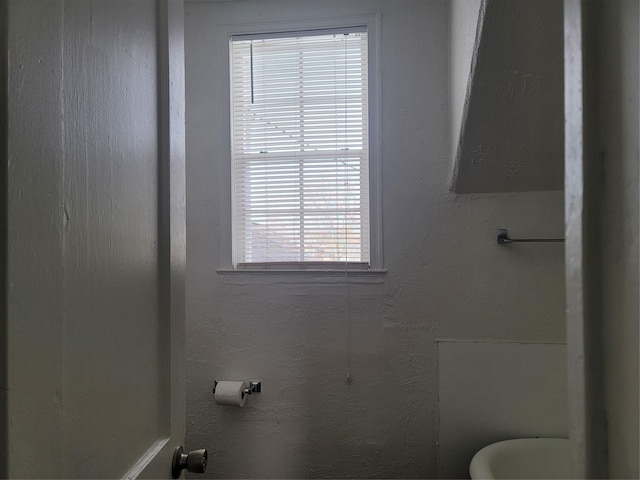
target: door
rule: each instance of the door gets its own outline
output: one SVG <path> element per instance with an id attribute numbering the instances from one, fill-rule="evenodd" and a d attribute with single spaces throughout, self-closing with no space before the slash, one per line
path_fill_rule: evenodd
<path id="1" fill-rule="evenodd" d="M 8 56 L 7 157 L 3 163 L 7 192 L 6 318 L 2 322 L 7 341 L 5 389 L 7 434 L 6 474 L 11 477 L 86 478 L 171 478 L 172 451 L 184 441 L 184 355 L 185 194 L 184 187 L 184 76 L 182 0 L 7 0 L 6 51 Z"/>

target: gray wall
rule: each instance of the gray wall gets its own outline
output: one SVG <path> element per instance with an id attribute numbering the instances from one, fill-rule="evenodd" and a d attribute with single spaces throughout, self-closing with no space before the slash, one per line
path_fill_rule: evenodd
<path id="1" fill-rule="evenodd" d="M 563 234 L 563 192 L 534 192 L 514 194 L 460 195 L 450 194 L 449 7 L 448 1 L 384 0 L 258 0 L 254 1 L 186 4 L 188 247 L 187 288 L 188 345 L 187 384 L 187 448 L 208 447 L 212 453 L 208 478 L 299 478 L 346 477 L 372 478 L 433 477 L 437 476 L 438 405 L 437 338 L 563 342 L 565 337 L 563 251 L 560 245 L 496 245 L 495 230 L 504 226 L 515 236 L 557 237 Z M 379 12 L 381 20 L 382 123 L 381 136 L 385 277 L 358 277 L 346 285 L 343 278 L 290 275 L 219 275 L 221 235 L 219 224 L 224 222 L 224 165 L 228 160 L 228 98 L 224 68 L 226 45 L 218 45 L 218 24 L 357 14 Z M 255 378 L 263 381 L 263 393 L 251 398 L 243 409 L 217 406 L 211 394 L 212 380 Z M 353 382 L 344 382 L 348 370 Z"/>

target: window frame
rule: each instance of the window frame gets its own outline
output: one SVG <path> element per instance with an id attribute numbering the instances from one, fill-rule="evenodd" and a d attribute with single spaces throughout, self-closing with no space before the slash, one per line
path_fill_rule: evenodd
<path id="1" fill-rule="evenodd" d="M 222 88 L 225 93 L 228 107 L 224 113 L 225 124 L 229 130 L 228 141 L 226 147 L 227 160 L 220 170 L 218 189 L 220 194 L 219 243 L 219 274 L 237 273 L 291 273 L 316 274 L 320 272 L 344 274 L 345 271 L 362 274 L 384 272 L 383 268 L 382 221 L 381 217 L 382 203 L 380 153 L 380 105 L 379 36 L 380 17 L 376 14 L 366 14 L 331 18 L 273 21 L 251 24 L 236 24 L 220 25 L 218 40 L 225 47 L 224 65 L 227 82 Z M 369 83 L 368 87 L 369 109 L 369 219 L 370 255 L 369 264 L 358 262 L 286 262 L 243 264 L 239 269 L 233 266 L 233 226 L 231 136 L 231 88 L 230 55 L 232 37 L 246 35 L 265 35 L 276 34 L 281 36 L 305 31 L 357 28 L 365 27 L 367 31 L 368 49 L 368 67 Z"/>

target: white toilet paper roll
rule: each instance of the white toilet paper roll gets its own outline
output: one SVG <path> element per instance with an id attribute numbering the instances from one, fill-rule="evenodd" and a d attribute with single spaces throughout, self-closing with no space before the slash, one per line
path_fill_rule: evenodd
<path id="1" fill-rule="evenodd" d="M 246 382 L 242 381 L 220 381 L 216 384 L 214 397 L 217 404 L 243 407 L 245 405 L 247 394 L 243 393 L 247 387 Z"/>

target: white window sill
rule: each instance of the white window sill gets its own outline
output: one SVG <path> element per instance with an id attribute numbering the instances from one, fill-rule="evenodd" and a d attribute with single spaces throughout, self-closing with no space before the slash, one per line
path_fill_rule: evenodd
<path id="1" fill-rule="evenodd" d="M 310 283 L 322 282 L 325 283 L 343 283 L 347 280 L 351 283 L 383 283 L 387 274 L 387 270 L 381 269 L 368 269 L 364 270 L 354 269 L 345 270 L 329 269 L 219 269 L 215 272 L 222 276 L 239 277 L 239 279 L 250 281 L 252 277 L 258 279 L 268 277 L 276 283 L 291 281 L 295 278 L 295 282 Z"/>

